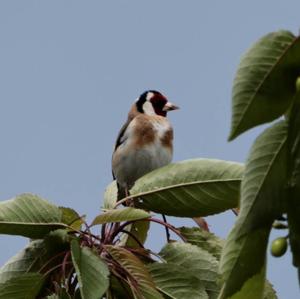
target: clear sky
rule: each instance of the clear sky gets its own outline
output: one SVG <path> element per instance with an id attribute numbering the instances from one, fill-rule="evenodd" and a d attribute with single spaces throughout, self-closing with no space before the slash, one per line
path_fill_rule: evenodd
<path id="1" fill-rule="evenodd" d="M 174 161 L 200 157 L 215 158 L 244 162 L 252 142 L 262 128 L 252 130 L 231 143 L 226 141 L 229 132 L 231 112 L 231 87 L 236 68 L 243 52 L 262 35 L 280 29 L 287 29 L 297 34 L 300 26 L 300 0 L 290 1 L 237 1 L 161 0 L 143 1 L 139 0 L 107 1 L 60 1 L 2 0 L 0 4 L 0 175 L 0 200 L 9 199 L 22 192 L 34 192 L 58 205 L 70 206 L 92 219 L 100 209 L 104 188 L 111 180 L 111 152 L 119 129 L 125 120 L 130 106 L 136 97 L 146 89 L 158 89 L 182 109 L 169 114 L 175 130 Z M 291 254 L 279 259 L 269 258 L 268 278 L 275 286 L 280 298 L 298 299 L 299 295 L 295 269 L 291 265 Z M 0 236 L 0 265 L 26 244 L 27 240 L 17 237 Z M 213 232 L 226 238 L 234 219 L 232 212 L 207 218 Z M 156 227 L 151 233 L 150 242 L 158 251 L 164 231 Z M 175 225 L 191 225 L 192 221 L 169 219 Z"/>

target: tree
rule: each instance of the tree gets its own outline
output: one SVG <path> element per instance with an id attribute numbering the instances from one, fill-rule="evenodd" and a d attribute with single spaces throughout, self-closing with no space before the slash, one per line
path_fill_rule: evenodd
<path id="1" fill-rule="evenodd" d="M 300 214 L 300 204 L 298 198 L 300 194 L 300 153 L 299 149 L 300 107 L 300 48 L 299 38 L 286 31 L 279 31 L 264 36 L 242 58 L 233 86 L 233 114 L 230 141 L 252 127 L 281 118 L 272 124 L 254 142 L 245 166 L 235 162 L 207 159 L 193 159 L 172 164 L 154 171 L 139 179 L 130 191 L 130 196 L 118 202 L 116 185 L 113 181 L 105 191 L 102 212 L 89 224 L 73 209 L 56 206 L 35 195 L 24 194 L 0 203 L 0 233 L 23 236 L 31 239 L 28 246 L 7 262 L 0 270 L 0 298 L 82 298 L 86 299 L 101 298 L 111 299 L 130 298 L 158 299 L 163 298 L 210 298 L 262 298 L 267 299 L 278 298 L 265 277 L 267 244 L 271 228 L 289 229 L 288 235 L 274 241 L 271 252 L 277 256 L 284 254 L 288 239 L 293 255 L 293 264 L 300 269 L 300 226 L 297 218 Z M 226 241 L 199 227 L 173 227 L 164 216 L 162 220 L 153 213 L 181 217 L 202 217 L 219 213 L 239 206 L 240 212 Z M 167 242 L 158 254 L 144 247 L 151 222 L 166 227 Z M 121 206 L 128 200 L 133 206 Z M 177 241 L 169 239 L 171 234 L 177 237 Z"/>

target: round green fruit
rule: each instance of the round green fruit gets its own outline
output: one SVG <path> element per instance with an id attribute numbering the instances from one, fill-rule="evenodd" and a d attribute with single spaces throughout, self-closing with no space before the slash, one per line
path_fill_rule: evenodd
<path id="1" fill-rule="evenodd" d="M 271 254 L 275 257 L 280 257 L 284 255 L 287 250 L 288 245 L 287 240 L 285 237 L 280 237 L 276 239 L 272 242 L 271 249 Z"/>

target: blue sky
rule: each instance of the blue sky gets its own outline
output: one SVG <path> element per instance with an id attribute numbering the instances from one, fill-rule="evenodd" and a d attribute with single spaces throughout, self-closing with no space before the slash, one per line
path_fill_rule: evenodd
<path id="1" fill-rule="evenodd" d="M 104 188 L 111 180 L 110 162 L 113 145 L 119 129 L 125 120 L 130 106 L 136 97 L 146 89 L 156 89 L 167 95 L 170 100 L 180 106 L 181 110 L 169 114 L 175 133 L 174 161 L 197 157 L 214 158 L 244 162 L 252 142 L 262 128 L 258 128 L 246 133 L 233 142 L 227 143 L 231 113 L 231 86 L 239 58 L 248 47 L 264 34 L 280 29 L 287 29 L 297 34 L 300 26 L 299 17 L 300 1 L 198 1 L 161 0 L 143 1 L 139 0 L 123 1 L 0 1 L 0 134 L 1 138 L 0 159 L 0 200 L 9 199 L 20 193 L 31 192 L 38 194 L 58 205 L 70 206 L 92 219 L 100 209 Z M 291 265 L 291 255 L 279 259 L 269 258 L 269 279 L 275 286 L 280 298 L 295 298 L 299 296 L 295 269 Z M 0 264 L 23 247 L 27 241 L 17 237 L 0 236 Z M 225 238 L 234 220 L 232 213 L 207 218 L 213 232 Z M 158 250 L 164 231 L 156 227 L 152 231 L 149 243 Z M 193 224 L 185 219 L 171 219 L 174 225 Z"/>

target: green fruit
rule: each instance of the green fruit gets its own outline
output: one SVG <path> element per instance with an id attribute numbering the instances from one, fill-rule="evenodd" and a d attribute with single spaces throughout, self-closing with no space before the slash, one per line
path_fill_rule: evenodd
<path id="1" fill-rule="evenodd" d="M 296 80 L 296 91 L 299 92 L 300 90 L 300 78 L 299 76 Z"/>
<path id="2" fill-rule="evenodd" d="M 287 244 L 287 239 L 284 237 L 280 237 L 276 239 L 272 242 L 271 249 L 271 254 L 275 257 L 280 257 L 284 255 L 287 250 L 288 242 Z"/>

